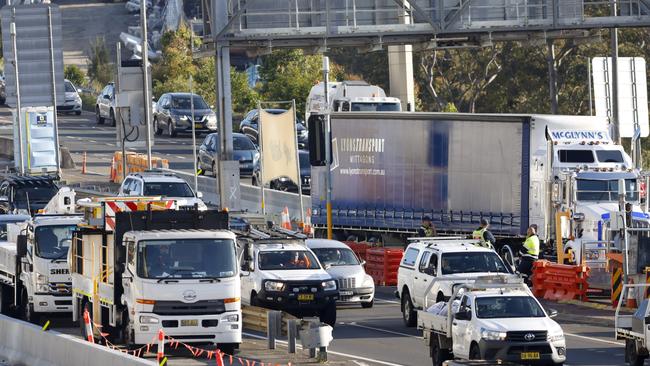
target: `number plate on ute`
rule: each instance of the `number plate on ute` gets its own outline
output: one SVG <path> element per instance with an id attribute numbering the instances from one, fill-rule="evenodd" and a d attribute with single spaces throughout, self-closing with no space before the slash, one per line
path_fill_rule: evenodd
<path id="1" fill-rule="evenodd" d="M 540 353 L 538 352 L 522 352 L 521 355 L 521 359 L 524 360 L 536 360 L 540 359 Z"/>
<path id="2" fill-rule="evenodd" d="M 343 296 L 351 296 L 353 295 L 353 291 L 340 291 L 340 295 Z"/>
<path id="3" fill-rule="evenodd" d="M 298 294 L 298 295 L 297 299 L 300 301 L 310 301 L 314 300 L 314 295 L 312 294 Z"/>
<path id="4" fill-rule="evenodd" d="M 195 123 L 195 128 L 202 128 L 202 124 L 200 123 Z"/>
<path id="5" fill-rule="evenodd" d="M 185 320 L 181 320 L 181 326 L 198 326 L 198 320 L 196 319 L 187 319 Z"/>

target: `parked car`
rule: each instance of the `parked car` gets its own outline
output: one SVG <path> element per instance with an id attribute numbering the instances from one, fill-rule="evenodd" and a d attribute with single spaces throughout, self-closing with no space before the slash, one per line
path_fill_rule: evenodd
<path id="1" fill-rule="evenodd" d="M 115 96 L 114 83 L 110 82 L 112 83 L 107 84 L 97 97 L 95 110 L 96 118 L 98 124 L 104 124 L 107 119 L 113 127 L 116 125 Z"/>
<path id="2" fill-rule="evenodd" d="M 364 308 L 371 308 L 374 303 L 374 298 L 375 288 L 373 278 L 366 273 L 364 267 L 365 262 L 360 260 L 352 250 L 345 244 L 339 241 L 323 239 L 306 239 L 307 247 L 312 250 L 326 270 L 337 282 L 339 293 L 339 302 L 359 304 Z"/>
<path id="3" fill-rule="evenodd" d="M 0 76 L 0 105 L 4 105 L 6 102 L 6 82 L 3 74 L 1 78 Z"/>
<path id="4" fill-rule="evenodd" d="M 259 145 L 258 138 L 258 126 L 259 114 L 257 109 L 250 110 L 241 122 L 239 128 L 240 132 L 248 136 L 255 144 Z M 303 122 L 296 114 L 296 130 L 299 150 L 308 148 L 308 131 Z M 286 113 L 286 109 L 265 109 L 265 111 L 274 114 Z"/>
<path id="5" fill-rule="evenodd" d="M 309 152 L 301 150 L 298 151 L 300 167 L 300 171 L 302 187 L 302 192 L 309 195 L 311 187 L 311 167 L 309 157 Z M 277 190 L 298 193 L 298 187 L 289 177 L 283 176 L 272 180 L 269 184 L 269 188 Z M 253 185 L 258 186 L 261 179 L 259 168 L 253 173 L 252 182 Z"/>
<path id="6" fill-rule="evenodd" d="M 156 135 L 161 135 L 165 130 L 170 137 L 176 136 L 180 132 L 192 132 L 192 122 L 196 132 L 213 132 L 217 131 L 217 118 L 215 113 L 202 97 L 196 94 L 182 93 L 166 93 L 161 96 L 158 101 L 153 119 L 153 127 Z M 194 121 L 192 121 L 192 100 L 194 105 Z"/>
<path id="7" fill-rule="evenodd" d="M 207 210 L 205 203 L 201 200 L 202 196 L 202 192 L 194 192 L 190 186 L 182 179 L 174 174 L 155 171 L 147 171 L 129 174 L 124 180 L 118 192 L 118 196 L 159 196 L 175 200 L 180 207 L 193 207 L 197 205 L 199 210 Z"/>
<path id="8" fill-rule="evenodd" d="M 66 78 L 64 82 L 65 88 L 65 99 L 62 104 L 57 105 L 56 109 L 58 113 L 75 113 L 76 115 L 80 115 L 82 110 L 82 100 L 79 94 L 82 91 L 76 87 L 72 82 L 67 79 Z"/>
<path id="9" fill-rule="evenodd" d="M 47 205 L 53 196 L 57 194 L 58 188 L 55 182 L 55 178 L 50 176 L 29 176 L 7 175 L 2 178 L 0 185 L 0 213 L 29 214 L 34 214 Z"/>
<path id="10" fill-rule="evenodd" d="M 240 133 L 233 133 L 233 159 L 239 161 L 240 172 L 240 176 L 252 176 L 255 171 L 259 169 L 260 158 L 260 154 L 257 148 L 247 136 Z M 198 168 L 203 171 L 211 171 L 216 178 L 217 175 L 216 162 L 218 158 L 219 144 L 219 137 L 218 133 L 213 133 L 206 136 L 198 151 Z"/>

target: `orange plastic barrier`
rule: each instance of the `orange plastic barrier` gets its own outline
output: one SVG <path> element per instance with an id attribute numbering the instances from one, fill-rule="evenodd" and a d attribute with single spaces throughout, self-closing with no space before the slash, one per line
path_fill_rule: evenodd
<path id="1" fill-rule="evenodd" d="M 145 154 L 139 154 L 131 152 L 126 152 L 126 174 L 148 170 L 147 157 Z M 123 159 L 121 150 L 114 153 L 111 170 L 111 181 L 114 183 L 121 183 L 122 179 L 122 172 L 123 168 L 122 163 Z M 169 169 L 169 160 L 152 156 L 152 168 L 160 168 Z"/>
<path id="2" fill-rule="evenodd" d="M 397 284 L 397 274 L 404 250 L 400 248 L 368 248 L 366 251 L 366 271 L 373 279 L 376 285 L 385 286 L 393 286 Z"/>
<path id="3" fill-rule="evenodd" d="M 533 292 L 535 296 L 550 300 L 567 300 L 578 299 L 582 301 L 588 301 L 587 295 L 588 283 L 587 283 L 589 271 L 588 267 L 584 265 L 571 265 L 557 264 L 544 260 L 539 260 L 534 263 L 533 270 Z"/>
<path id="4" fill-rule="evenodd" d="M 363 242 L 345 241 L 347 242 L 344 242 L 361 260 L 366 260 L 366 254 L 367 250 L 371 247 L 369 243 Z"/>

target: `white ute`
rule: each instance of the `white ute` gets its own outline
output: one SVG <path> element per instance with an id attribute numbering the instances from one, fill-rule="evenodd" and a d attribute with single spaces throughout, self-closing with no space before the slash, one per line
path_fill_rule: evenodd
<path id="1" fill-rule="evenodd" d="M 417 310 L 425 308 L 431 304 L 449 299 L 455 285 L 465 282 L 467 278 L 476 278 L 481 276 L 497 274 L 510 274 L 511 270 L 497 254 L 494 250 L 476 246 L 477 240 L 473 240 L 456 237 L 437 237 L 435 238 L 413 238 L 413 242 L 408 245 L 398 270 L 397 297 L 401 299 L 401 308 L 405 325 L 413 328 L 416 324 Z"/>
<path id="2" fill-rule="evenodd" d="M 521 279 L 504 276 L 494 276 L 478 279 L 469 279 L 472 283 L 457 285 L 450 302 L 437 303 L 425 311 L 418 311 L 418 328 L 422 330 L 425 341 L 430 350 L 433 366 L 441 366 L 448 359 L 495 360 L 515 362 L 521 364 L 562 365 L 566 358 L 566 345 L 563 330 L 551 317 L 556 316 L 557 311 L 546 312 Z"/>

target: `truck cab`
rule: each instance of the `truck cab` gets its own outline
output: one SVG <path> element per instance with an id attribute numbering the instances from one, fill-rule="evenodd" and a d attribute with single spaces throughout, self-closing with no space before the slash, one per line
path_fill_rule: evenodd
<path id="1" fill-rule="evenodd" d="M 336 322 L 336 301 L 339 296 L 339 292 L 336 281 L 324 270 L 314 253 L 306 246 L 302 240 L 292 239 L 269 239 L 246 243 L 241 254 L 242 303 L 250 305 L 285 311 L 298 317 L 311 316 L 319 316 L 321 321 L 333 326 Z"/>
<path id="2" fill-rule="evenodd" d="M 479 240 L 472 240 L 453 237 L 442 237 L 438 238 L 413 238 L 413 242 L 407 247 L 398 271 L 397 297 L 401 299 L 401 308 L 405 325 L 411 327 L 416 325 L 417 310 L 426 308 L 433 303 L 448 300 L 452 295 L 455 286 L 466 281 L 468 277 L 474 278 L 494 274 L 511 274 L 511 270 L 494 250 L 477 246 Z"/>

